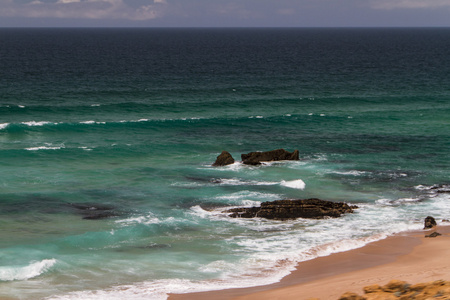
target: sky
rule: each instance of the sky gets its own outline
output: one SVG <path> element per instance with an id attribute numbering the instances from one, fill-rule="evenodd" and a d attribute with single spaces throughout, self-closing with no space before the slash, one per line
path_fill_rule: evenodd
<path id="1" fill-rule="evenodd" d="M 450 0 L 0 0 L 0 27 L 450 27 Z"/>

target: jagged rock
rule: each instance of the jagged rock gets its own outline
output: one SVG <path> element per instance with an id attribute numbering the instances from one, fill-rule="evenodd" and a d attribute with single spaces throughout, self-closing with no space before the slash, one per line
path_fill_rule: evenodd
<path id="1" fill-rule="evenodd" d="M 380 285 L 376 284 L 372 284 L 374 285 L 367 286 L 363 288 L 363 291 L 367 294 L 371 293 L 382 292 L 383 290 L 383 289 Z"/>
<path id="2" fill-rule="evenodd" d="M 398 280 L 390 280 L 386 285 L 382 287 L 382 290 L 385 292 L 391 293 L 400 292 L 405 292 L 410 285 L 407 282 Z"/>
<path id="3" fill-rule="evenodd" d="M 435 227 L 437 224 L 434 218 L 430 216 L 428 216 L 425 218 L 424 225 L 424 229 L 427 229 Z"/>
<path id="4" fill-rule="evenodd" d="M 226 151 L 222 151 L 222 153 L 218 156 L 217 157 L 216 161 L 214 162 L 212 166 L 223 166 L 233 164 L 235 161 L 231 154 L 230 153 Z"/>
<path id="5" fill-rule="evenodd" d="M 443 235 L 437 232 L 434 232 L 428 235 L 425 235 L 426 238 L 432 238 Z"/>
<path id="6" fill-rule="evenodd" d="M 345 213 L 352 213 L 357 206 L 349 206 L 348 204 L 341 202 L 334 202 L 317 199 L 305 199 L 301 200 L 282 200 L 263 202 L 260 207 L 235 208 L 225 211 L 225 213 L 232 213 L 228 216 L 235 218 L 251 218 L 258 217 L 277 220 L 283 220 L 301 218 L 321 219 L 327 217 L 339 217 Z"/>
<path id="7" fill-rule="evenodd" d="M 274 150 L 265 152 L 252 152 L 245 154 L 241 154 L 242 163 L 250 165 L 258 165 L 262 162 L 276 161 L 285 160 L 299 160 L 299 153 L 298 149 L 293 152 L 289 152 L 283 149 Z"/>

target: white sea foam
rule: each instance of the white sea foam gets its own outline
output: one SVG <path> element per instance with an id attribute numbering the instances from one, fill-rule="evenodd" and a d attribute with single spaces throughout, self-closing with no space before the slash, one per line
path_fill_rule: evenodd
<path id="1" fill-rule="evenodd" d="M 38 122 L 34 121 L 31 121 L 27 122 L 22 122 L 22 124 L 32 127 L 33 126 L 42 126 L 48 124 L 54 124 L 56 123 L 52 123 L 47 121 L 40 121 Z"/>
<path id="2" fill-rule="evenodd" d="M 1 123 L 0 126 L 0 130 L 4 129 L 9 126 L 9 123 Z"/>
<path id="3" fill-rule="evenodd" d="M 229 194 L 217 196 L 213 199 L 222 200 L 227 200 L 235 203 L 239 205 L 246 205 L 241 201 L 248 201 L 246 200 L 257 201 L 267 201 L 272 200 L 281 199 L 282 196 L 278 194 L 271 193 L 267 193 L 251 191 L 243 190 L 245 191 L 241 191 Z"/>
<path id="4" fill-rule="evenodd" d="M 422 198 L 407 198 L 391 199 L 384 198 L 374 201 L 378 204 L 385 205 L 399 205 L 403 204 L 414 203 L 422 200 Z"/>
<path id="5" fill-rule="evenodd" d="M 86 151 L 91 151 L 94 149 L 84 146 L 82 146 L 77 148 L 82 149 Z"/>
<path id="6" fill-rule="evenodd" d="M 299 179 L 298 180 L 286 181 L 282 181 L 280 184 L 280 185 L 291 188 L 296 189 L 301 189 L 301 190 L 305 189 L 306 184 L 305 183 L 303 180 Z"/>
<path id="7" fill-rule="evenodd" d="M 227 239 L 227 243 L 237 245 L 236 254 L 247 253 L 245 257 L 236 262 L 221 260 L 216 260 L 199 267 L 198 271 L 215 276 L 216 279 L 198 281 L 179 279 L 168 279 L 138 283 L 133 285 L 125 285 L 117 286 L 104 290 L 76 292 L 51 298 L 60 300 L 79 299 L 167 299 L 168 293 L 184 293 L 264 285 L 277 282 L 294 270 L 296 263 L 339 252 L 359 248 L 371 242 L 382 239 L 393 233 L 408 230 L 419 229 L 423 224 L 386 222 L 385 219 L 398 217 L 390 206 L 383 209 L 386 215 L 380 214 L 380 210 L 371 205 L 362 205 L 362 216 L 354 216 L 337 219 L 319 220 L 309 220 L 301 219 L 284 222 L 267 220 L 247 219 L 232 219 L 240 225 L 247 225 L 249 230 L 241 236 L 234 236 Z M 370 222 L 361 224 L 355 236 L 355 221 L 371 217 Z M 196 206 L 191 209 L 210 218 L 211 213 Z M 360 234 L 368 229 L 375 234 L 365 236 Z M 374 221 L 374 216 L 379 217 L 378 221 Z"/>
<path id="8" fill-rule="evenodd" d="M 318 220 L 297 219 L 285 222 L 257 219 L 234 219 L 230 221 L 226 218 L 220 218 L 226 222 L 233 222 L 241 226 L 246 226 L 248 230 L 239 235 L 234 235 L 226 239 L 227 244 L 236 244 L 235 255 L 246 254 L 243 258 L 236 262 L 219 259 L 200 266 L 197 271 L 216 277 L 215 279 L 197 281 L 184 279 L 165 279 L 138 283 L 131 285 L 121 285 L 102 290 L 76 292 L 51 298 L 60 300 L 89 299 L 167 299 L 168 293 L 184 293 L 264 285 L 277 282 L 290 273 L 298 262 L 308 260 L 338 252 L 346 251 L 359 248 L 371 242 L 385 238 L 394 233 L 410 230 L 416 230 L 422 227 L 422 222 L 406 219 L 405 215 L 410 213 L 409 209 L 404 210 L 387 206 L 381 206 L 370 204 L 360 204 L 357 213 L 334 219 Z M 215 212 L 204 211 L 199 205 L 191 208 L 195 215 L 205 218 L 211 218 Z M 448 197 L 435 202 L 437 208 L 443 204 L 447 207 Z M 422 208 L 417 207 L 417 212 Z"/>
<path id="9" fill-rule="evenodd" d="M 79 124 L 91 125 L 92 124 L 106 124 L 106 122 L 100 121 L 89 120 L 87 121 L 80 121 Z"/>
<path id="10" fill-rule="evenodd" d="M 232 185 L 230 186 L 237 185 L 274 185 L 278 184 L 278 182 L 264 181 L 253 181 L 251 180 L 249 181 L 237 179 L 221 179 L 220 185 Z"/>
<path id="11" fill-rule="evenodd" d="M 370 172 L 354 170 L 349 170 L 351 171 L 332 171 L 331 173 L 339 174 L 342 175 L 346 175 L 357 176 L 364 175 Z"/>
<path id="12" fill-rule="evenodd" d="M 25 106 L 23 105 L 18 105 L 19 108 L 25 108 Z"/>
<path id="13" fill-rule="evenodd" d="M 224 241 L 234 249 L 236 256 L 242 255 L 242 259 L 235 261 L 217 259 L 200 266 L 195 271 L 217 278 L 203 281 L 176 279 L 166 279 L 112 287 L 105 290 L 76 292 L 51 298 L 55 299 L 167 299 L 167 293 L 183 293 L 263 285 L 276 282 L 291 272 L 297 263 L 338 252 L 359 248 L 369 243 L 399 232 L 421 229 L 423 225 L 423 216 L 430 214 L 442 218 L 450 208 L 450 195 L 441 193 L 430 201 L 422 202 L 413 201 L 408 202 L 410 198 L 404 198 L 388 200 L 409 203 L 409 205 L 395 207 L 391 205 L 369 204 L 357 204 L 360 208 L 353 214 L 346 215 L 341 218 L 320 220 L 300 219 L 281 222 L 262 219 L 240 219 L 226 218 L 219 210 L 207 211 L 198 206 L 191 207 L 190 216 L 213 220 L 217 222 L 229 222 L 233 225 L 219 227 L 243 226 L 246 230 L 238 234 L 225 237 Z M 249 191 L 231 194 L 237 202 L 256 196 Z M 211 231 L 220 229 L 212 226 Z M 229 197 L 229 195 L 223 195 L 219 197 Z"/>
<path id="14" fill-rule="evenodd" d="M 43 259 L 45 260 L 35 262 L 31 262 L 28 266 L 4 266 L 0 267 L 0 281 L 4 281 L 25 280 L 30 279 L 39 276 L 47 271 L 56 263 L 56 259 Z"/>
<path id="15" fill-rule="evenodd" d="M 26 148 L 24 149 L 30 151 L 47 150 L 58 150 L 64 148 L 63 146 L 40 146 L 38 147 L 32 147 Z"/>
<path id="16" fill-rule="evenodd" d="M 121 224 L 126 226 L 130 225 L 139 224 L 143 224 L 147 225 L 152 224 L 156 224 L 161 223 L 161 220 L 153 215 L 154 214 L 149 214 L 145 216 L 139 216 L 127 218 L 128 219 L 117 220 L 116 223 Z"/>

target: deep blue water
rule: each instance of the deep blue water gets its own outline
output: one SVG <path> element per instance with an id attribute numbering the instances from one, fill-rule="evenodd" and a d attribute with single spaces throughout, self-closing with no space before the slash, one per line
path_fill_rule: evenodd
<path id="1" fill-rule="evenodd" d="M 450 137 L 450 29 L 380 29 L 0 29 L 0 267 L 0 296 L 22 299 L 52 298 L 65 299 L 164 299 L 167 293 L 254 285 L 278 281 L 299 261 L 360 246 L 398 231 L 421 228 L 424 216 L 433 215 L 439 220 L 449 217 Z M 360 205 L 356 213 L 339 219 L 279 221 L 229 219 L 222 211 L 229 206 L 256 205 L 267 200 L 313 197 Z M 277 149 L 300 150 L 300 161 L 278 162 L 251 168 L 238 163 L 225 167 L 210 167 L 221 150 L 227 150 L 239 161 L 241 153 Z M 97 220 L 84 219 L 99 212 L 108 216 Z"/>

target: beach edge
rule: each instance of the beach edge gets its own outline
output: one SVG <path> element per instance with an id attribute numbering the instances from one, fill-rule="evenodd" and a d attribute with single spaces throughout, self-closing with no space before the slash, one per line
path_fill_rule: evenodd
<path id="1" fill-rule="evenodd" d="M 348 292 L 362 293 L 362 287 L 373 284 L 385 284 L 392 279 L 404 280 L 410 283 L 417 283 L 450 278 L 450 255 L 450 251 L 447 247 L 450 241 L 450 226 L 439 226 L 430 230 L 424 230 L 405 232 L 392 235 L 384 239 L 372 242 L 360 248 L 316 258 L 312 260 L 299 263 L 294 271 L 279 282 L 273 284 L 244 288 L 228 289 L 204 292 L 181 294 L 169 294 L 168 300 L 196 300 L 208 299 L 223 300 L 228 299 L 251 300 L 278 299 L 307 299 L 313 297 L 324 300 L 329 299 L 338 299 L 343 293 Z M 426 238 L 425 235 L 429 234 L 436 231 L 443 235 L 435 238 Z"/>

